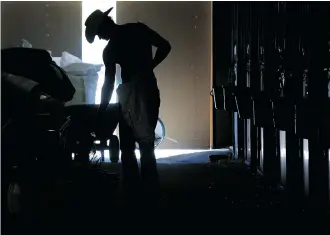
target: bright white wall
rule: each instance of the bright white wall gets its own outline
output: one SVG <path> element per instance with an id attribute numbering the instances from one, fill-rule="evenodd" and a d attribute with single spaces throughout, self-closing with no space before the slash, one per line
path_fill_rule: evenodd
<path id="1" fill-rule="evenodd" d="M 101 40 L 96 36 L 94 41 L 91 45 L 85 38 L 85 27 L 84 23 L 88 16 L 94 11 L 98 9 L 102 11 L 107 11 L 110 7 L 114 7 L 114 8 L 109 15 L 116 22 L 116 0 L 104 1 L 94 1 L 88 0 L 90 1 L 84 0 L 86 1 L 82 1 L 82 58 L 83 62 L 87 63 L 98 64 L 103 64 L 103 60 L 102 56 L 103 50 L 107 44 L 107 41 Z M 104 80 L 104 76 L 105 68 L 103 67 L 99 74 L 98 84 L 97 87 L 95 101 L 96 104 L 99 104 L 101 100 L 101 91 Z M 110 103 L 115 103 L 117 100 L 116 92 L 114 92 L 112 97 Z"/>

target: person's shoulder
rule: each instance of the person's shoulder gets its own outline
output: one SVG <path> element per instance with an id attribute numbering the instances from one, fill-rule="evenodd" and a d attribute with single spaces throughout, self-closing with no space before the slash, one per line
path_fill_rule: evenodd
<path id="1" fill-rule="evenodd" d="M 123 25 L 125 28 L 133 30 L 146 28 L 147 26 L 147 25 L 141 22 L 134 22 L 132 23 L 127 23 Z"/>
<path id="2" fill-rule="evenodd" d="M 144 29 L 149 28 L 146 24 L 141 22 L 138 22 L 136 23 L 137 27 L 142 28 Z"/>
<path id="3" fill-rule="evenodd" d="M 147 25 L 141 22 L 135 22 L 133 23 L 128 23 L 121 26 L 124 26 L 125 30 L 123 30 L 123 34 L 127 36 L 125 37 L 131 37 L 131 35 L 134 35 L 136 37 L 137 35 L 141 36 L 145 35 L 149 32 L 148 29 L 149 29 Z"/>

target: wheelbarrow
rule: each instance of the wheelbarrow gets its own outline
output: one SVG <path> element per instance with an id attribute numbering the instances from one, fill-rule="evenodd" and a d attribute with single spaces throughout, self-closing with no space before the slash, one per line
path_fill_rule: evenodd
<path id="1" fill-rule="evenodd" d="M 73 105 L 65 108 L 65 116 L 70 117 L 72 124 L 72 128 L 70 136 L 71 140 L 77 142 L 72 145 L 76 147 L 72 151 L 78 159 L 80 155 L 84 154 L 85 161 L 89 158 L 88 154 L 94 145 L 97 150 L 109 150 L 110 154 L 110 162 L 115 163 L 119 162 L 120 149 L 118 136 L 114 135 L 114 132 L 119 122 L 121 113 L 119 103 L 115 104 L 109 104 L 106 111 L 103 116 L 97 118 L 98 109 L 99 105 L 93 104 Z M 165 126 L 162 120 L 158 118 L 158 122 L 155 131 L 155 149 L 161 144 L 165 137 Z M 139 149 L 138 144 L 136 144 L 136 149 Z"/>
<path id="2" fill-rule="evenodd" d="M 116 163 L 119 161 L 119 138 L 113 134 L 119 122 L 120 116 L 120 108 L 119 104 L 109 104 L 106 110 L 102 116 L 98 118 L 98 111 L 99 105 L 93 104 L 83 104 L 81 105 L 73 105 L 65 108 L 65 116 L 70 117 L 72 124 L 69 136 L 70 136 L 70 144 L 76 160 L 81 161 L 89 161 L 89 157 L 90 151 L 94 146 L 96 150 L 110 150 L 110 161 Z"/>

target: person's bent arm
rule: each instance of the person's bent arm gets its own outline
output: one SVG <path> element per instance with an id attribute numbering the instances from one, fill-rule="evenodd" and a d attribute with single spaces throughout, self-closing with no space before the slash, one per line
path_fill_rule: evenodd
<path id="1" fill-rule="evenodd" d="M 149 26 L 144 25 L 145 31 L 150 39 L 151 40 L 151 44 L 157 48 L 156 51 L 153 61 L 153 68 L 157 67 L 163 60 L 167 57 L 171 50 L 171 46 L 170 43 L 156 32 L 148 27 Z"/>

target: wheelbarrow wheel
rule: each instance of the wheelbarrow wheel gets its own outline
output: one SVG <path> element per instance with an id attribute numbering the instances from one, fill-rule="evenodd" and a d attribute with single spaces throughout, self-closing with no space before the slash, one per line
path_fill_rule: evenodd
<path id="1" fill-rule="evenodd" d="M 36 219 L 39 211 L 38 202 L 37 198 L 39 198 L 38 185 L 32 177 L 28 175 L 26 170 L 22 170 L 21 167 L 13 166 L 7 176 L 8 178 L 5 183 L 4 197 L 5 201 L 5 218 L 10 225 L 13 225 L 27 219 Z"/>
<path id="2" fill-rule="evenodd" d="M 109 149 L 110 147 L 110 161 L 113 163 L 118 163 L 119 159 L 119 153 L 120 149 L 119 144 L 119 140 L 117 136 L 113 135 L 110 138 Z"/>
<path id="3" fill-rule="evenodd" d="M 5 219 L 9 220 L 5 222 L 13 222 L 13 220 L 21 219 L 22 215 L 22 195 L 21 190 L 22 192 L 21 185 L 22 185 L 20 181 L 21 179 L 19 176 L 17 167 L 13 166 L 10 170 L 7 171 L 6 178 L 5 182 L 2 183 L 4 189 L 6 189 L 2 191 L 2 200 L 4 200 L 2 205 L 4 205 L 5 211 Z"/>

